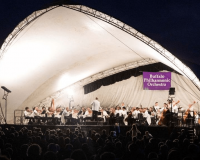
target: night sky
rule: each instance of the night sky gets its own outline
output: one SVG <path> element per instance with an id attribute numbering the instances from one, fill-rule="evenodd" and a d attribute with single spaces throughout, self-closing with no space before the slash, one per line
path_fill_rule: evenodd
<path id="1" fill-rule="evenodd" d="M 182 0 L 178 1 L 172 0 L 173 1 L 165 0 L 122 0 L 73 0 L 66 2 L 69 3 L 82 4 L 100 11 L 116 18 L 123 22 L 124 22 L 155 41 L 159 43 L 173 54 L 194 71 L 198 78 L 200 78 L 200 9 L 200 1 Z M 2 45 L 5 39 L 20 22 L 34 11 L 46 8 L 57 3 L 61 3 L 61 1 L 49 0 L 0 0 L 0 45 Z"/>

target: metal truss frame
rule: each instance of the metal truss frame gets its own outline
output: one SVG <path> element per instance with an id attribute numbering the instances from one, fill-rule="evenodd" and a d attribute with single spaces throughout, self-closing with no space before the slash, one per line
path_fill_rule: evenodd
<path id="1" fill-rule="evenodd" d="M 191 80 L 196 87 L 200 90 L 200 82 L 198 78 L 196 76 L 191 69 L 184 64 L 177 58 L 159 44 L 143 34 L 136 30 L 130 26 L 118 20 L 113 17 L 96 10 L 82 5 L 62 5 L 62 7 L 63 7 L 78 11 L 93 17 L 97 18 L 110 24 L 122 30 L 136 38 L 144 43 L 159 53 L 168 60 L 176 66 L 182 73 L 184 75 Z M 0 59 L 2 59 L 3 55 L 6 50 L 21 31 L 28 25 L 33 21 L 42 15 L 58 7 L 61 7 L 58 5 L 56 6 L 52 6 L 46 9 L 41 10 L 37 11 L 34 12 L 17 25 L 17 27 L 9 35 L 4 42 L 0 50 Z"/>

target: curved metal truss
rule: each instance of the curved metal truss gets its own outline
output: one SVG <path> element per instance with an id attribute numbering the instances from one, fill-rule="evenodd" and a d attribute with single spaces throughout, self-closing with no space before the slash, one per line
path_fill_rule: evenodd
<path id="1" fill-rule="evenodd" d="M 78 11 L 91 16 L 97 18 L 106 22 L 126 32 L 134 37 L 138 39 L 147 45 L 152 48 L 163 56 L 176 66 L 185 76 L 189 78 L 198 89 L 200 89 L 200 82 L 198 78 L 196 76 L 191 69 L 184 64 L 177 58 L 159 44 L 148 37 L 144 35 L 130 26 L 118 20 L 113 17 L 96 10 L 82 5 L 62 5 L 62 7 L 64 7 Z M 6 50 L 21 31 L 28 25 L 33 21 L 42 15 L 60 6 L 56 5 L 58 6 L 52 6 L 46 9 L 41 10 L 37 11 L 34 12 L 17 25 L 17 26 L 13 31 L 6 39 L 3 44 L 0 50 L 0 59 L 2 58 L 4 53 Z"/>

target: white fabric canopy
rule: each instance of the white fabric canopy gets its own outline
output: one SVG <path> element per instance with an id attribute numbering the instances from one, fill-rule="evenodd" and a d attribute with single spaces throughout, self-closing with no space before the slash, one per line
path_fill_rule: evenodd
<path id="1" fill-rule="evenodd" d="M 122 27 L 117 27 L 106 22 L 114 19 L 111 16 L 108 21 L 104 21 L 93 16 L 86 14 L 87 8 L 83 6 L 81 10 L 86 10 L 82 13 L 72 9 L 63 7 L 57 7 L 45 13 L 48 10 L 37 11 L 29 16 L 16 27 L 8 38 L 3 46 L 3 51 L 0 62 L 0 84 L 6 87 L 12 91 L 8 98 L 8 123 L 13 123 L 13 114 L 15 109 L 23 109 L 27 106 L 31 107 L 40 102 L 45 98 L 56 92 L 77 82 L 101 72 L 129 63 L 146 59 L 152 59 L 157 62 L 161 62 L 169 66 L 178 72 L 189 77 L 195 81 L 199 82 L 193 72 L 178 59 L 161 46 L 149 38 L 127 25 L 115 20 L 116 24 L 122 24 Z M 139 77 L 129 83 L 129 79 L 126 85 L 122 84 L 123 82 L 116 83 L 112 88 L 102 90 L 104 87 L 88 95 L 83 95 L 83 88 L 77 90 L 77 95 L 74 95 L 75 104 L 83 105 L 87 106 L 97 95 L 104 106 L 110 106 L 115 105 L 123 101 L 131 106 L 140 104 L 147 105 L 154 103 L 156 95 L 161 95 L 154 92 L 142 91 Z M 68 99 L 64 93 L 58 102 L 66 106 L 69 104 Z M 189 70 L 192 76 L 186 75 L 183 71 Z M 167 98 L 167 91 L 163 92 L 163 100 Z M 3 90 L 0 90 L 0 96 L 3 96 Z M 197 88 L 193 87 L 193 91 L 196 92 Z M 4 101 L 1 100 L 2 106 L 4 106 Z M 36 19 L 35 15 L 40 15 Z M 101 12 L 95 12 L 97 15 Z M 122 28 L 127 29 L 125 32 Z M 192 82 L 188 82 L 191 86 Z M 131 35 L 135 34 L 135 37 Z"/>
<path id="2" fill-rule="evenodd" d="M 101 103 L 101 107 L 113 107 L 124 102 L 126 106 L 132 107 L 136 107 L 141 105 L 144 107 L 148 107 L 153 106 L 157 101 L 160 107 L 163 106 L 163 103 L 167 103 L 169 92 L 168 90 L 143 90 L 143 79 L 142 75 L 137 77 L 132 77 L 126 80 L 107 86 L 103 86 L 99 89 L 95 91 L 85 95 L 82 87 L 74 90 L 74 96 L 73 94 L 74 101 L 71 105 L 78 108 L 82 106 L 87 107 L 91 107 L 91 103 L 97 96 Z M 187 108 L 189 104 L 190 104 L 194 101 L 199 101 L 200 97 L 200 91 L 194 86 L 192 82 L 183 76 L 172 72 L 172 82 L 171 87 L 175 87 L 176 91 L 175 96 L 175 101 L 180 100 L 179 105 L 184 108 Z M 56 99 L 56 105 L 62 105 L 65 107 L 69 106 L 69 101 L 67 97 L 67 91 L 64 91 L 60 97 Z M 198 110 L 198 102 L 194 106 L 195 109 Z"/>

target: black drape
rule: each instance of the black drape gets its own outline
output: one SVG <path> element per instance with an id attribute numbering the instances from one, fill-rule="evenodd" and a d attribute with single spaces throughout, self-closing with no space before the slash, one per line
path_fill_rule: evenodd
<path id="1" fill-rule="evenodd" d="M 118 73 L 115 74 L 101 79 L 88 84 L 84 86 L 84 94 L 86 94 L 94 91 L 98 89 L 102 86 L 107 86 L 123 80 L 129 79 L 132 76 L 136 77 L 142 75 L 144 71 L 145 72 L 157 72 L 165 70 L 172 72 L 172 71 L 179 74 L 179 73 L 175 71 L 175 70 L 168 66 L 160 62 L 156 63 L 142 66 L 128 70 Z"/>

